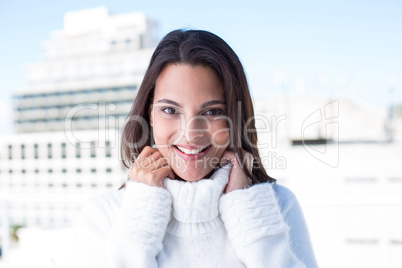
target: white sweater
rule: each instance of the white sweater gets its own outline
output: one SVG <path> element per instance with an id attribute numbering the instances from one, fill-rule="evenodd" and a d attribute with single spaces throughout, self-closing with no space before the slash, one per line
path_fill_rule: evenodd
<path id="1" fill-rule="evenodd" d="M 317 267 L 304 218 L 295 196 L 285 187 L 269 183 L 259 184 L 243 190 L 235 190 L 227 194 L 222 194 L 228 180 L 231 169 L 230 163 L 216 171 L 210 179 L 203 179 L 197 182 L 187 182 L 165 179 L 164 188 L 149 186 L 145 184 L 129 181 L 125 189 L 108 193 L 94 197 L 83 208 L 75 224 L 76 236 L 72 267 L 142 267 L 169 267 L 174 268 L 183 267 L 187 268 L 194 267 L 271 267 L 275 268 L 290 267 Z"/>

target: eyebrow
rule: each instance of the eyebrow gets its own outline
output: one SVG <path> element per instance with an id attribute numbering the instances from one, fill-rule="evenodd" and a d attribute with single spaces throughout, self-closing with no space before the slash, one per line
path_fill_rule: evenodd
<path id="1" fill-rule="evenodd" d="M 201 109 L 217 104 L 221 104 L 225 105 L 225 101 L 219 100 L 213 100 L 206 102 L 201 105 L 200 108 Z M 157 103 L 166 103 L 171 104 L 177 106 L 181 108 L 183 108 L 184 107 L 180 104 L 172 100 L 168 99 L 165 98 L 165 99 L 158 100 Z"/>

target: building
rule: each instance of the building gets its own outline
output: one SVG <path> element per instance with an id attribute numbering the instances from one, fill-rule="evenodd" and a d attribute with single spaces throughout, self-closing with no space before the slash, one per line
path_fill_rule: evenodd
<path id="1" fill-rule="evenodd" d="M 141 13 L 134 13 L 110 15 L 105 7 L 71 12 L 66 14 L 64 20 L 64 29 L 52 32 L 50 40 L 43 42 L 44 56 L 44 61 L 28 65 L 27 79 L 28 86 L 17 90 L 14 95 L 15 128 L 18 133 L 57 131 L 65 131 L 65 117 L 72 117 L 71 127 L 77 130 L 96 129 L 106 127 L 99 125 L 99 117 L 111 115 L 116 116 L 126 116 L 149 61 L 152 52 L 158 40 L 155 34 L 157 24 Z M 103 112 L 92 104 L 102 102 L 108 107 Z"/>
<path id="2" fill-rule="evenodd" d="M 105 7 L 70 12 L 65 15 L 63 29 L 52 32 L 51 38 L 43 43 L 44 56 L 42 61 L 28 65 L 27 86 L 16 90 L 13 97 L 15 134 L 3 136 L 0 142 L 0 201 L 5 204 L 5 210 L 8 216 L 10 225 L 20 225 L 28 227 L 53 227 L 70 225 L 82 202 L 92 195 L 119 187 L 128 178 L 119 158 L 120 130 L 130 109 L 154 48 L 158 40 L 156 34 L 157 24 L 142 13 L 110 14 Z"/>
<path id="3" fill-rule="evenodd" d="M 399 162 L 402 157 L 402 117 L 393 117 L 393 139 L 389 141 L 386 125 L 388 119 L 387 110 L 376 108 L 358 101 L 342 98 L 318 98 L 298 96 L 288 96 L 280 98 L 255 100 L 256 113 L 261 117 L 258 122 L 262 160 L 271 176 L 278 179 L 278 183 L 286 186 L 295 193 L 302 207 L 309 229 L 314 248 L 320 267 L 377 267 L 398 268 L 402 262 L 402 203 L 402 173 Z"/>

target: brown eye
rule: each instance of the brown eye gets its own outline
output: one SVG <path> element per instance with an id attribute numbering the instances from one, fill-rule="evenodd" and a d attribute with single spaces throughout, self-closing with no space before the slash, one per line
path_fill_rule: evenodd
<path id="1" fill-rule="evenodd" d="M 207 115 L 215 116 L 213 115 L 223 114 L 223 111 L 219 109 L 211 109 L 207 111 L 204 113 Z"/>

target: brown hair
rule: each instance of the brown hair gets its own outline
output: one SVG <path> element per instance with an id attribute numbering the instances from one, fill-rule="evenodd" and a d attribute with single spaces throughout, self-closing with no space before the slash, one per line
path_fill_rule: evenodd
<path id="1" fill-rule="evenodd" d="M 246 77 L 241 62 L 235 53 L 226 42 L 216 35 L 207 31 L 197 30 L 180 30 L 169 32 L 159 43 L 153 54 L 149 65 L 128 116 L 122 133 L 121 154 L 123 165 L 129 168 L 145 146 L 151 146 L 154 142 L 149 120 L 150 116 L 149 112 L 153 99 L 155 83 L 159 75 L 168 64 L 187 64 L 193 66 L 201 65 L 212 68 L 221 80 L 223 84 L 227 110 L 226 113 L 231 122 L 229 148 L 235 153 L 240 163 L 244 163 L 244 151 L 250 152 L 254 158 L 253 167 L 251 173 L 241 165 L 244 171 L 251 180 L 253 184 L 265 182 L 273 182 L 277 181 L 269 176 L 262 165 L 257 146 L 257 135 L 255 127 L 253 106 Z"/>

